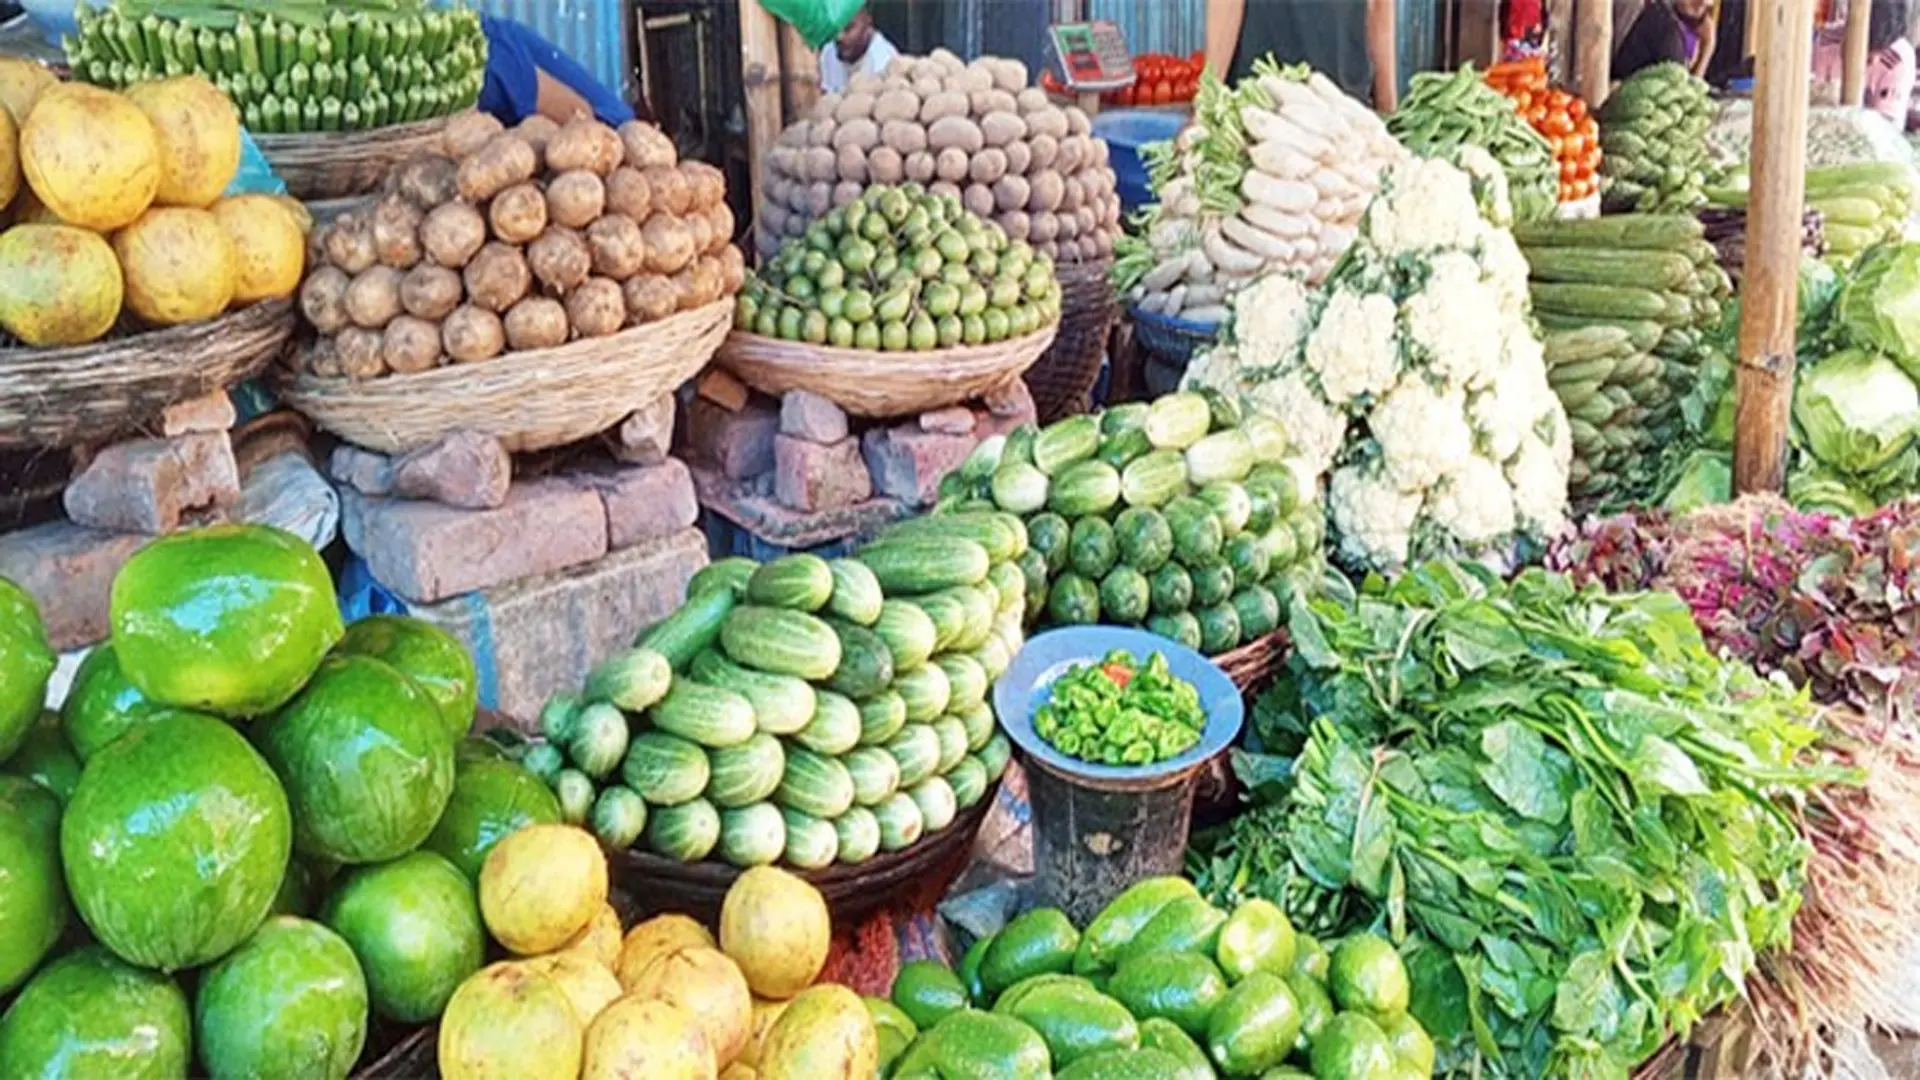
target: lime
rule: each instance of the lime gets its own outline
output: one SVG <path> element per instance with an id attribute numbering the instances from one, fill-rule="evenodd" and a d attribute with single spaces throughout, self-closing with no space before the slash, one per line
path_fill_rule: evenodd
<path id="1" fill-rule="evenodd" d="M 948 314 L 939 318 L 936 323 L 937 342 L 940 348 L 949 348 L 960 344 L 964 328 L 960 316 Z"/>
<path id="2" fill-rule="evenodd" d="M 959 978 L 944 965 L 932 960 L 915 960 L 901 965 L 892 990 L 891 1000 L 920 1030 L 930 1028 L 948 1014 L 968 1007 L 968 995 Z"/>
<path id="3" fill-rule="evenodd" d="M 828 257 L 826 253 L 820 250 L 808 250 L 801 260 L 801 271 L 808 276 L 817 276 L 828 263 Z"/>
<path id="4" fill-rule="evenodd" d="M 830 318 L 828 329 L 828 343 L 834 347 L 843 348 L 852 347 L 855 339 L 855 329 L 853 324 L 844 317 Z"/>
<path id="5" fill-rule="evenodd" d="M 1386 1036 L 1373 1021 L 1359 1014 L 1350 1012 L 1335 1015 L 1312 1045 L 1311 1060 L 1313 1075 L 1324 1080 L 1394 1080 L 1396 1074 L 1395 1061 Z"/>
<path id="6" fill-rule="evenodd" d="M 911 336 L 905 323 L 895 320 L 884 323 L 880 331 L 880 348 L 884 351 L 895 352 L 908 350 Z"/>
<path id="7" fill-rule="evenodd" d="M 1212 1011 L 1207 1021 L 1207 1042 L 1210 1055 L 1218 1068 L 1229 1075 L 1257 1074 L 1282 1062 L 1294 1048 L 1302 1025 L 1298 1003 L 1283 979 L 1266 972 L 1256 972 L 1229 990 Z"/>
<path id="8" fill-rule="evenodd" d="M 1289 972 L 1303 974 L 1317 982 L 1325 983 L 1328 977 L 1329 956 L 1321 942 L 1311 934 L 1297 932 L 1295 936 L 1295 955 Z"/>
<path id="9" fill-rule="evenodd" d="M 984 315 L 985 339 L 989 341 L 1000 341 L 1005 339 L 1009 332 L 1009 322 L 1007 312 L 1000 308 L 989 308 Z"/>
<path id="10" fill-rule="evenodd" d="M 790 278 L 784 286 L 785 290 L 790 297 L 798 301 L 805 301 L 813 299 L 817 292 L 814 281 L 804 273 Z"/>
<path id="11" fill-rule="evenodd" d="M 1322 984 L 1302 973 L 1295 972 L 1287 975 L 1285 980 L 1300 1006 L 1301 1020 L 1301 1032 L 1295 1049 L 1304 1051 L 1309 1047 L 1335 1015 L 1336 1011 L 1331 1000 Z"/>
<path id="12" fill-rule="evenodd" d="M 754 326 L 759 310 L 759 305 L 752 297 L 742 294 L 737 298 L 734 325 L 736 329 L 743 331 L 750 331 Z"/>
<path id="13" fill-rule="evenodd" d="M 1409 1014 L 1402 1012 L 1375 1021 L 1388 1039 L 1390 1050 L 1403 1072 L 1412 1072 L 1422 1077 L 1430 1076 L 1433 1071 L 1436 1053 L 1433 1042 L 1418 1021 Z"/>
<path id="14" fill-rule="evenodd" d="M 761 308 L 757 314 L 753 328 L 753 332 L 764 337 L 778 336 L 779 318 L 779 309 L 778 304 Z"/>
<path id="15" fill-rule="evenodd" d="M 1285 913 L 1275 905 L 1263 899 L 1253 899 L 1244 903 L 1231 914 L 1220 930 L 1215 957 L 1229 979 L 1236 982 L 1256 970 L 1264 970 L 1283 975 L 1292 967 L 1295 951 L 1295 936 L 1293 928 Z"/>
<path id="16" fill-rule="evenodd" d="M 796 308 L 784 308 L 779 312 L 778 325 L 778 336 L 787 340 L 798 340 L 801 335 L 803 316 L 800 310 Z"/>
<path id="17" fill-rule="evenodd" d="M 818 310 L 811 310 L 805 314 L 802 327 L 802 337 L 808 342 L 814 344 L 823 344 L 828 340 L 829 326 L 828 316 Z"/>
<path id="18" fill-rule="evenodd" d="M 985 325 L 981 315 L 976 313 L 965 314 L 962 320 L 962 342 L 969 346 L 982 344 L 986 337 Z"/>
<path id="19" fill-rule="evenodd" d="M 881 332 L 878 324 L 870 321 L 860 323 L 855 327 L 854 348 L 870 351 L 877 350 L 881 347 Z"/>
<path id="20" fill-rule="evenodd" d="M 1378 1016 L 1404 1012 L 1409 1002 L 1410 986 L 1407 971 L 1398 953 L 1389 942 L 1376 935 L 1364 933 L 1351 935 L 1338 943 L 1331 954 L 1328 979 L 1330 992 L 1342 1008 Z"/>

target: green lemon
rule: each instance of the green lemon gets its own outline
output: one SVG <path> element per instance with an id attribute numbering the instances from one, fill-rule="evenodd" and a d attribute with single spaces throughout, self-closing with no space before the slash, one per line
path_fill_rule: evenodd
<path id="1" fill-rule="evenodd" d="M 959 977 L 941 963 L 929 960 L 915 960 L 902 965 L 896 977 L 891 996 L 892 1003 L 920 1029 L 930 1029 L 948 1014 L 968 1007 L 968 994 Z"/>
<path id="2" fill-rule="evenodd" d="M 1323 984 L 1327 981 L 1330 961 L 1329 955 L 1323 944 L 1313 935 L 1296 931 L 1294 960 L 1288 973 L 1299 973 Z"/>
<path id="3" fill-rule="evenodd" d="M 1328 982 L 1331 994 L 1342 1008 L 1380 1016 L 1405 1012 L 1410 996 L 1410 982 L 1404 963 L 1391 943 L 1376 935 L 1363 933 L 1351 935 L 1337 944 L 1330 957 Z"/>
<path id="4" fill-rule="evenodd" d="M 1341 1013 L 1332 1019 L 1312 1047 L 1311 1059 L 1313 1074 L 1323 1080 L 1395 1080 L 1396 1064 L 1387 1037 L 1373 1021 L 1357 1013 Z"/>
<path id="5" fill-rule="evenodd" d="M 1296 938 L 1293 927 L 1284 912 L 1267 900 L 1253 898 L 1234 910 L 1220 930 L 1216 950 L 1216 960 L 1229 979 L 1236 982 L 1258 969 L 1284 976 L 1293 966 L 1296 949 Z"/>
<path id="6" fill-rule="evenodd" d="M 1390 1050 L 1403 1071 L 1412 1072 L 1423 1077 L 1430 1076 L 1434 1067 L 1436 1052 L 1431 1038 L 1417 1020 L 1407 1013 L 1401 1012 L 1375 1021 L 1388 1039 Z"/>

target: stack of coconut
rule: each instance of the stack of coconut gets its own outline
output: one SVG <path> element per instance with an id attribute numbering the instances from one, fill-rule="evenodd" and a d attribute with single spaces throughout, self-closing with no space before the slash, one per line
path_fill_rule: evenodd
<path id="1" fill-rule="evenodd" d="M 313 374 L 361 379 L 492 359 L 504 352 L 555 347 L 576 339 L 602 337 L 734 295 L 744 279 L 744 259 L 730 243 L 735 224 L 720 171 L 702 162 L 679 162 L 673 142 L 653 126 L 633 121 L 615 129 L 586 118 L 561 126 L 537 116 L 508 131 L 485 114 L 470 114 L 448 124 L 442 154 L 423 155 L 394 170 L 383 197 L 367 212 L 345 214 L 314 237 L 311 272 L 301 290 L 303 314 L 322 335 L 307 361 Z"/>
<path id="2" fill-rule="evenodd" d="M 1091 121 L 1080 108 L 1055 106 L 1042 89 L 1029 86 L 1026 65 L 1008 58 L 982 57 L 969 65 L 943 49 L 923 58 L 897 57 L 882 76 L 855 75 L 844 95 L 825 95 L 807 117 L 786 128 L 767 161 L 767 195 L 757 243 L 764 258 L 776 251 L 783 238 L 803 235 L 809 222 L 855 200 L 868 184 L 920 183 L 936 194 L 952 194 L 975 214 L 998 222 L 1013 239 L 1029 241 L 1038 250 L 1065 262 L 1106 257 L 1121 229 L 1121 210 L 1105 141 L 1091 135 Z"/>

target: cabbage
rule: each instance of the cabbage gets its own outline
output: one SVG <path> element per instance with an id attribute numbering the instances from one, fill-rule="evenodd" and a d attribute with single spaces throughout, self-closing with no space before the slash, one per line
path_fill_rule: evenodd
<path id="1" fill-rule="evenodd" d="M 1848 482 L 1845 478 L 1813 461 L 1805 462 L 1788 477 L 1787 494 L 1794 507 L 1802 511 L 1847 518 L 1862 517 L 1873 513 L 1878 505 L 1874 498 Z"/>
<path id="2" fill-rule="evenodd" d="M 1886 352 L 1909 374 L 1920 379 L 1920 244 L 1895 244 L 1875 247 L 1862 256 L 1836 302 L 1835 315 L 1850 345 Z"/>
<path id="3" fill-rule="evenodd" d="M 1664 509 L 1681 514 L 1732 501 L 1732 464 L 1730 454 L 1708 450 L 1700 450 L 1692 454 L 1686 461 L 1661 504 Z"/>
<path id="4" fill-rule="evenodd" d="M 1798 277 L 1797 338 L 1804 342 L 1822 327 L 1840 292 L 1841 280 L 1834 268 L 1818 258 L 1802 255 Z"/>
<path id="5" fill-rule="evenodd" d="M 1869 474 L 1889 463 L 1912 444 L 1920 421 L 1920 390 L 1901 368 L 1886 357 L 1858 350 L 1847 350 L 1835 354 L 1804 370 L 1799 377 L 1792 410 L 1793 420 L 1808 450 L 1825 465 L 1849 475 Z"/>

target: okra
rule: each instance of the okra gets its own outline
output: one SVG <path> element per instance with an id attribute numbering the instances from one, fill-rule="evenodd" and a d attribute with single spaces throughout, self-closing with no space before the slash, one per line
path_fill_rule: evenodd
<path id="1" fill-rule="evenodd" d="M 121 59 L 130 64 L 145 64 L 147 56 L 145 41 L 138 23 L 128 20 L 119 20 L 116 26 L 116 35 L 121 47 Z"/>
<path id="2" fill-rule="evenodd" d="M 410 18 L 397 21 L 392 26 L 392 47 L 395 54 L 404 57 L 412 55 L 418 43 L 420 28 L 418 18 Z"/>
<path id="3" fill-rule="evenodd" d="M 321 129 L 327 131 L 341 131 L 342 111 L 341 101 L 335 97 L 326 97 L 321 104 Z"/>
<path id="4" fill-rule="evenodd" d="M 283 98 L 292 98 L 290 72 L 283 71 L 271 80 L 270 90 L 274 94 Z"/>
<path id="5" fill-rule="evenodd" d="M 367 56 L 371 49 L 374 20 L 365 14 L 358 14 L 351 20 L 349 55 L 357 58 Z"/>
<path id="6" fill-rule="evenodd" d="M 341 114 L 341 129 L 349 131 L 361 130 L 362 122 L 362 115 L 360 107 L 351 100 L 344 104 Z"/>
<path id="7" fill-rule="evenodd" d="M 277 30 L 280 71 L 288 71 L 299 61 L 298 50 L 298 28 L 290 22 L 282 21 Z"/>
<path id="8" fill-rule="evenodd" d="M 289 95 L 292 102 L 301 103 L 309 101 L 312 87 L 312 70 L 306 62 L 298 62 L 289 72 Z"/>
<path id="9" fill-rule="evenodd" d="M 257 102 L 247 101 L 242 108 L 243 121 L 248 130 L 255 133 L 265 132 L 264 119 L 261 107 Z"/>
<path id="10" fill-rule="evenodd" d="M 323 99 L 335 92 L 332 85 L 333 73 L 333 65 L 327 61 L 321 60 L 313 65 L 311 71 L 311 83 L 310 92 L 313 97 Z"/>
<path id="11" fill-rule="evenodd" d="M 195 47 L 198 68 L 204 72 L 218 72 L 223 70 L 219 44 L 219 34 L 211 28 L 202 27 L 195 30 Z"/>
<path id="12" fill-rule="evenodd" d="M 241 13 L 237 20 L 234 32 L 241 71 L 250 77 L 263 72 L 257 36 L 251 21 L 247 14 Z"/>
<path id="13" fill-rule="evenodd" d="M 305 131 L 315 131 L 320 129 L 321 117 L 321 103 L 316 99 L 309 98 L 300 107 L 301 126 L 298 130 Z"/>
<path id="14" fill-rule="evenodd" d="M 349 49 L 351 30 L 351 22 L 343 11 L 335 9 L 328 19 L 328 32 L 332 53 L 332 58 L 344 62 L 351 56 Z"/>
<path id="15" fill-rule="evenodd" d="M 280 24 L 273 14 L 268 14 L 262 21 L 258 34 L 259 47 L 263 72 L 271 78 L 285 68 L 280 59 L 278 29 Z"/>
<path id="16" fill-rule="evenodd" d="M 240 65 L 237 43 L 233 31 L 222 31 L 218 34 L 217 45 L 222 71 L 229 75 L 244 78 L 245 74 Z"/>
<path id="17" fill-rule="evenodd" d="M 277 96 L 268 96 L 261 104 L 259 109 L 264 130 L 271 133 L 282 133 L 286 130 L 281 99 Z"/>
<path id="18" fill-rule="evenodd" d="M 368 89 L 368 83 L 373 71 L 364 56 L 356 56 L 348 67 L 347 90 L 347 99 L 349 103 L 364 100 Z"/>
<path id="19" fill-rule="evenodd" d="M 140 20 L 140 35 L 144 48 L 143 65 L 157 67 L 164 65 L 170 52 L 170 38 L 166 27 L 157 15 L 149 14 Z"/>
<path id="20" fill-rule="evenodd" d="M 377 128 L 387 126 L 390 121 L 390 100 L 386 93 L 376 87 L 369 94 L 369 110 L 368 127 Z"/>
<path id="21" fill-rule="evenodd" d="M 113 85 L 111 68 L 120 62 L 116 60 L 110 61 L 95 59 L 88 62 L 85 69 L 88 77 L 88 81 L 98 85 Z"/>
<path id="22" fill-rule="evenodd" d="M 421 86 L 413 85 L 408 87 L 406 94 L 406 105 L 402 118 L 407 122 L 412 122 L 420 119 L 424 112 L 426 100 L 426 91 Z"/>
<path id="23" fill-rule="evenodd" d="M 311 27 L 301 27 L 297 33 L 298 53 L 298 62 L 310 68 L 319 61 L 319 42 L 322 36 Z"/>
<path id="24" fill-rule="evenodd" d="M 197 44 L 197 37 L 195 29 L 185 24 L 179 24 L 172 31 L 172 53 L 182 67 L 189 71 L 194 70 L 201 65 Z"/>
<path id="25" fill-rule="evenodd" d="M 437 11 L 426 14 L 422 20 L 423 30 L 422 50 L 431 56 L 440 56 L 448 50 L 451 30 L 451 23 L 446 13 Z"/>
<path id="26" fill-rule="evenodd" d="M 256 72 L 245 77 L 247 81 L 250 93 L 256 98 L 265 98 L 271 90 L 269 83 L 264 74 Z"/>

